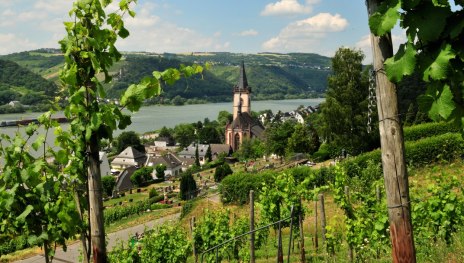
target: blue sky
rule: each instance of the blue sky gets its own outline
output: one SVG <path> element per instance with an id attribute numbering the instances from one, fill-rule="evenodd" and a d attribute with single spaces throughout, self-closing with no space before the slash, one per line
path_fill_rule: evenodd
<path id="1" fill-rule="evenodd" d="M 366 55 L 365 63 L 371 63 L 369 34 L 365 1 L 333 0 L 139 0 L 135 8 L 137 14 L 135 18 L 126 17 L 126 24 L 131 34 L 129 38 L 118 42 L 118 49 L 126 51 L 173 52 L 173 53 L 222 51 L 246 53 L 269 52 L 287 53 L 292 52 L 310 52 L 328 56 L 332 56 L 339 47 L 343 46 L 361 49 Z M 0 0 L 0 54 L 5 54 L 44 47 L 58 47 L 57 41 L 64 37 L 63 21 L 71 20 L 67 14 L 73 1 L 69 0 Z M 404 37 L 394 34 L 394 41 L 401 41 Z"/>

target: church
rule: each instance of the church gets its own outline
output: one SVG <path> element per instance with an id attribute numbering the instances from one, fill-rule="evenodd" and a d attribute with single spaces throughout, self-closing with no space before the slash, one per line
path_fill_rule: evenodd
<path id="1" fill-rule="evenodd" d="M 263 135 L 264 128 L 258 120 L 254 120 L 251 115 L 251 95 L 252 89 L 248 85 L 245 69 L 244 62 L 242 62 L 240 68 L 240 74 L 238 84 L 233 89 L 233 122 L 226 124 L 225 135 L 225 141 L 234 151 L 238 150 L 244 139 L 259 138 Z"/>

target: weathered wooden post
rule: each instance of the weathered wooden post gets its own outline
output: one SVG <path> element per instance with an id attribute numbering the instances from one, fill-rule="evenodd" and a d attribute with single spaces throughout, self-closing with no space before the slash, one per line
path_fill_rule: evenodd
<path id="1" fill-rule="evenodd" d="M 250 196 L 250 231 L 254 231 L 254 191 L 252 190 L 251 189 L 249 194 Z M 256 233 L 252 232 L 250 234 L 250 263 L 254 263 L 255 261 L 255 248 L 254 244 L 255 240 L 255 234 Z"/>
<path id="2" fill-rule="evenodd" d="M 195 217 L 192 217 L 190 221 L 190 229 L 192 240 L 193 240 L 192 245 L 194 260 L 195 263 L 198 262 L 198 257 L 195 246 L 194 232 L 195 226 Z"/>
<path id="3" fill-rule="evenodd" d="M 326 218 L 325 211 L 324 196 L 323 194 L 319 194 L 319 198 L 321 214 L 321 222 L 322 236 L 322 240 L 325 245 L 326 239 Z"/>
<path id="4" fill-rule="evenodd" d="M 348 243 L 348 254 L 350 262 L 352 262 L 354 258 L 352 245 Z M 349 191 L 349 186 L 345 186 L 344 190 L 347 202 L 348 203 L 351 205 L 350 203 L 351 203 Z"/>
<path id="5" fill-rule="evenodd" d="M 382 162 L 387 200 L 387 204 L 390 227 L 390 234 L 392 245 L 392 256 L 393 262 L 416 262 L 411 216 L 409 190 L 409 185 L 405 161 L 403 132 L 398 114 L 398 107 L 396 90 L 396 86 L 387 78 L 384 66 L 385 60 L 393 56 L 393 50 L 391 33 L 389 32 L 380 37 L 370 34 L 374 61 L 374 67 L 376 82 L 376 94 L 379 122 L 379 129 L 381 142 Z M 376 12 L 383 1 L 379 0 L 366 0 L 369 18 Z"/>
<path id="6" fill-rule="evenodd" d="M 315 218 L 315 231 L 314 244 L 316 252 L 317 252 L 318 246 L 318 210 L 317 203 L 317 199 L 316 197 L 314 202 Z"/>
<path id="7" fill-rule="evenodd" d="M 304 237 L 303 224 L 303 222 L 302 209 L 300 209 L 299 218 L 297 219 L 299 219 L 300 237 L 300 261 L 302 262 L 306 262 L 305 257 Z M 300 200 L 300 208 L 301 206 L 301 198 Z"/>

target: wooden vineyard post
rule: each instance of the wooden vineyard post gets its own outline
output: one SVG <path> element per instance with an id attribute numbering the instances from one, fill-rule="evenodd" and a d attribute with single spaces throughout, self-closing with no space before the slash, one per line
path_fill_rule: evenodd
<path id="1" fill-rule="evenodd" d="M 325 245 L 326 239 L 326 220 L 325 211 L 324 196 L 323 194 L 319 194 L 319 198 L 321 214 L 321 223 L 322 237 L 322 241 Z"/>
<path id="2" fill-rule="evenodd" d="M 305 252 L 304 239 L 303 222 L 303 218 L 301 210 L 300 209 L 299 218 L 298 216 L 299 221 L 300 235 L 300 261 L 302 262 L 306 262 L 305 257 Z M 301 203 L 301 198 L 300 200 L 300 205 Z"/>
<path id="3" fill-rule="evenodd" d="M 91 235 L 93 263 L 106 263 L 107 261 L 104 224 L 103 219 L 103 203 L 101 174 L 100 170 L 99 147 L 99 139 L 97 134 L 93 133 L 90 139 L 87 149 L 89 155 L 88 166 L 88 184 L 89 206 L 90 236 Z"/>
<path id="4" fill-rule="evenodd" d="M 314 209 L 315 209 L 315 231 L 314 244 L 316 252 L 317 252 L 318 246 L 318 223 L 317 225 L 318 220 L 318 216 L 317 209 L 318 211 L 317 204 L 317 199 L 316 197 Z"/>
<path id="5" fill-rule="evenodd" d="M 393 56 L 393 51 L 391 33 L 389 32 L 380 37 L 370 34 L 374 61 L 373 65 L 374 67 L 376 82 L 376 94 L 379 122 L 379 128 L 381 144 L 382 160 L 388 212 L 390 227 L 390 234 L 392 245 L 392 262 L 416 262 L 411 216 L 408 179 L 405 162 L 403 133 L 398 114 L 398 107 L 396 90 L 396 86 L 387 77 L 384 68 L 384 63 L 386 59 Z M 382 1 L 378 0 L 366 0 L 369 17 L 377 11 Z"/>
<path id="6" fill-rule="evenodd" d="M 195 217 L 192 217 L 190 221 L 190 230 L 193 242 L 192 243 L 192 249 L 195 263 L 198 262 L 198 256 L 195 247 L 194 231 L 195 227 Z"/>
<path id="7" fill-rule="evenodd" d="M 249 194 L 250 196 L 250 231 L 254 231 L 254 207 L 254 191 L 252 190 L 251 189 Z M 250 263 L 254 263 L 255 261 L 255 244 L 254 246 L 255 238 L 255 234 L 256 233 L 252 232 L 250 234 Z"/>
<path id="8" fill-rule="evenodd" d="M 348 254 L 350 261 L 351 262 L 352 262 L 354 258 L 353 249 L 351 245 L 351 244 L 348 243 Z M 350 200 L 349 187 L 347 186 L 345 186 L 344 191 L 346 198 L 347 202 L 350 203 L 351 203 Z"/>

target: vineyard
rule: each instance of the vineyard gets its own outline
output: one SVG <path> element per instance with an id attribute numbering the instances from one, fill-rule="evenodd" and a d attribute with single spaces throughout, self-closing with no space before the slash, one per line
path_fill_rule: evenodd
<path id="1" fill-rule="evenodd" d="M 130 256 L 133 262 L 250 262 L 250 236 L 246 235 L 238 240 L 233 238 L 250 231 L 250 218 L 255 217 L 254 230 L 285 218 L 291 218 L 280 224 L 255 232 L 254 243 L 256 262 L 275 262 L 277 257 L 290 262 L 391 262 L 388 218 L 380 163 L 371 160 L 367 161 L 361 169 L 354 159 L 336 166 L 320 169 L 314 169 L 307 167 L 297 167 L 273 175 L 273 180 L 269 180 L 268 175 L 248 174 L 263 179 L 254 181 L 256 192 L 256 215 L 252 216 L 249 211 L 250 203 L 240 206 L 242 196 L 238 190 L 233 194 L 224 192 L 232 190 L 228 184 L 221 187 L 221 195 L 228 197 L 228 205 L 211 209 L 209 201 L 199 199 L 189 202 L 188 211 L 178 227 L 164 226 L 153 231 L 133 245 L 127 243 L 111 253 L 110 258 L 113 262 L 122 262 Z M 462 262 L 464 236 L 460 227 L 464 222 L 464 201 L 461 171 L 464 165 L 460 158 L 449 161 L 450 156 L 446 156 L 449 147 L 443 147 L 447 142 L 442 141 L 442 161 L 426 165 L 410 166 L 411 201 L 416 251 L 418 262 L 435 262 L 450 258 L 457 262 Z M 228 180 L 234 181 L 234 177 L 242 179 L 243 174 L 229 175 Z M 208 249 L 219 245 L 218 249 L 205 253 Z M 149 260 L 157 257 L 156 261 Z M 173 241 L 180 240 L 179 244 Z"/>

